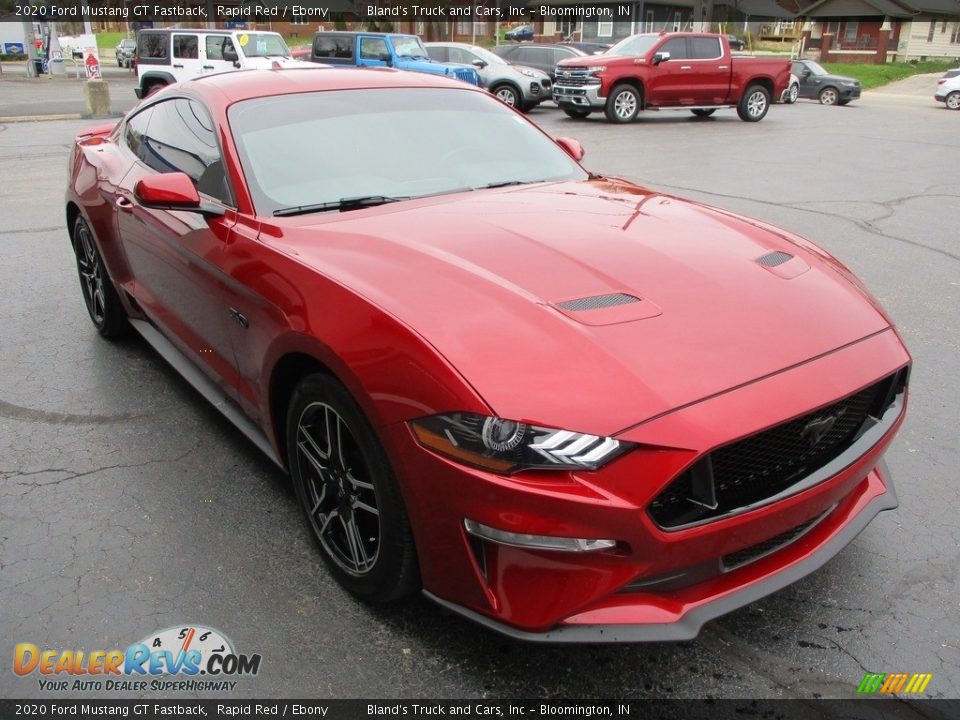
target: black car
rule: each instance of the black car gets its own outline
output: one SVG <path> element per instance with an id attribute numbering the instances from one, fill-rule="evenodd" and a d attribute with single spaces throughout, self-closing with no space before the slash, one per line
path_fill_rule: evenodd
<path id="1" fill-rule="evenodd" d="M 794 60 L 791 64 L 791 71 L 799 80 L 799 98 L 818 99 L 821 104 L 828 105 L 845 105 L 861 96 L 861 85 L 859 80 L 851 77 L 832 74 L 816 62 L 811 60 Z"/>
<path id="2" fill-rule="evenodd" d="M 586 56 L 588 54 L 573 47 L 555 44 L 542 44 L 525 43 L 514 45 L 504 45 L 491 49 L 511 65 L 520 65 L 537 69 L 550 75 L 551 81 L 555 81 L 555 69 L 560 60 L 570 58 Z"/>
<path id="3" fill-rule="evenodd" d="M 593 42 L 574 42 L 562 42 L 557 44 L 567 47 L 571 47 L 581 51 L 587 54 L 599 54 L 605 52 L 613 46 L 605 43 Z"/>

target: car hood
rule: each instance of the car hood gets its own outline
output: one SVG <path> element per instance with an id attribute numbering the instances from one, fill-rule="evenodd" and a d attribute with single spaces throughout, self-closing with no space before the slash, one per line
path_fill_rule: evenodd
<path id="1" fill-rule="evenodd" d="M 737 216 L 617 181 L 597 180 L 478 191 L 338 214 L 279 219 L 262 229 L 267 241 L 358 292 L 410 326 L 447 358 L 499 416 L 599 434 L 612 434 L 644 420 L 822 355 L 888 327 L 890 323 L 858 283 L 849 281 L 847 269 L 808 242 Z M 780 255 L 761 263 L 757 259 L 778 251 L 794 256 L 779 265 Z"/>
<path id="2" fill-rule="evenodd" d="M 856 84 L 860 84 L 860 81 L 856 78 L 845 76 L 830 74 L 828 75 L 820 76 L 823 80 L 831 82 L 839 82 Z"/>

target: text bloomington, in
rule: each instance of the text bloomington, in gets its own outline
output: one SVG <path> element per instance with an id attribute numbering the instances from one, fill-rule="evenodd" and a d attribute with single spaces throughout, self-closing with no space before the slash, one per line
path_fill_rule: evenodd
<path id="1" fill-rule="evenodd" d="M 477 6 L 450 7 L 433 5 L 387 6 L 366 5 L 366 13 L 367 17 L 388 17 L 451 18 L 472 17 L 498 19 L 532 16 L 547 18 L 610 19 L 618 17 L 629 18 L 631 10 L 629 5 L 622 5 L 615 7 L 600 7 L 588 6 L 554 7 L 544 5 L 533 7 L 512 7 L 506 8 Z"/>

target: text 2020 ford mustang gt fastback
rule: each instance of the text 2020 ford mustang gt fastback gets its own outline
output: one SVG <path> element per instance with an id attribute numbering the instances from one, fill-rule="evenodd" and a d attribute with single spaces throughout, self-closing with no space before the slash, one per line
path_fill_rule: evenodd
<path id="1" fill-rule="evenodd" d="M 886 314 L 843 265 L 805 240 L 765 224 L 584 171 L 576 141 L 554 140 L 482 90 L 439 78 L 390 70 L 309 69 L 237 72 L 172 86 L 149 98 L 119 123 L 78 136 L 71 160 L 66 214 L 87 308 L 100 334 L 110 338 L 132 326 L 290 475 L 329 570 L 347 589 L 364 598 L 387 601 L 421 589 L 439 603 L 505 633 L 534 640 L 593 641 L 685 639 L 694 636 L 703 622 L 780 588 L 824 564 L 896 498 L 882 458 L 904 416 L 910 358 Z"/>

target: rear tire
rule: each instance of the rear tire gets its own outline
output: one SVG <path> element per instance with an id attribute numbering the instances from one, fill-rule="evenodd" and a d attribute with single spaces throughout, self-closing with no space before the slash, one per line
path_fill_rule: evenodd
<path id="1" fill-rule="evenodd" d="M 590 109 L 572 108 L 563 108 L 563 112 L 569 117 L 575 119 L 584 119 L 590 115 L 592 111 Z"/>
<path id="2" fill-rule="evenodd" d="M 715 113 L 716 109 L 692 109 L 691 111 L 694 116 L 702 118 L 706 118 L 709 117 Z"/>
<path id="3" fill-rule="evenodd" d="M 297 494 L 330 572 L 343 587 L 360 598 L 377 602 L 396 600 L 417 590 L 420 584 L 414 541 L 403 501 L 389 461 L 374 431 L 345 387 L 329 375 L 318 373 L 304 377 L 292 393 L 286 420 L 286 437 L 288 465 Z"/>
<path id="4" fill-rule="evenodd" d="M 948 94 L 945 99 L 945 104 L 948 109 L 955 110 L 960 110 L 960 91 L 955 91 Z"/>
<path id="5" fill-rule="evenodd" d="M 621 84 L 614 87 L 610 93 L 605 106 L 605 115 L 610 122 L 623 124 L 633 122 L 641 110 L 642 100 L 640 93 L 633 85 Z"/>
<path id="6" fill-rule="evenodd" d="M 788 104 L 793 104 L 797 102 L 799 95 L 799 87 L 796 85 L 791 85 L 786 97 L 785 102 Z"/>
<path id="7" fill-rule="evenodd" d="M 109 275 L 90 227 L 82 216 L 77 217 L 73 227 L 72 242 L 75 253 L 82 294 L 89 315 L 99 334 L 104 338 L 111 339 L 123 336 L 129 328 L 124 310 Z"/>
<path id="8" fill-rule="evenodd" d="M 767 89 L 760 85 L 750 85 L 741 98 L 736 109 L 741 120 L 748 122 L 756 122 L 761 120 L 767 114 L 770 104 L 770 94 Z"/>

